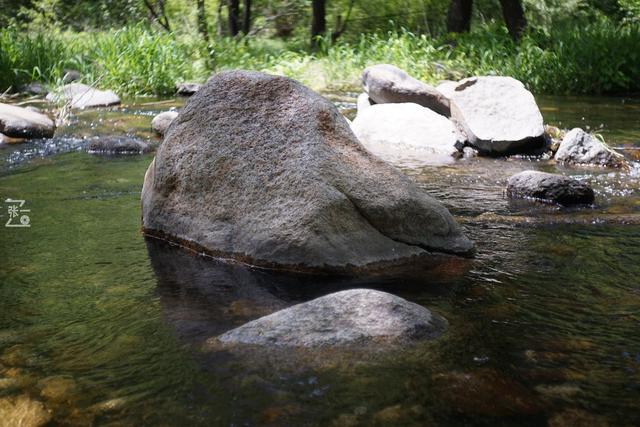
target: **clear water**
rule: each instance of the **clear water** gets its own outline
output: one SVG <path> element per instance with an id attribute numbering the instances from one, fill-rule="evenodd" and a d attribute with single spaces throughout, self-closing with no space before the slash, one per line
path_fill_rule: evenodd
<path id="1" fill-rule="evenodd" d="M 565 209 L 505 199 L 503 192 L 508 176 L 523 169 L 555 170 L 548 161 L 525 159 L 470 159 L 449 166 L 404 169 L 451 209 L 479 248 L 475 259 L 448 262 L 435 270 L 409 275 L 358 279 L 285 275 L 205 258 L 153 240 L 146 241 L 140 233 L 139 192 L 150 155 L 115 158 L 97 157 L 81 151 L 86 139 L 99 135 L 131 135 L 155 141 L 148 129 L 151 116 L 181 102 L 145 105 L 151 100 L 133 100 L 123 108 L 82 112 L 52 141 L 36 141 L 0 150 L 0 198 L 25 199 L 31 220 L 31 228 L 0 228 L 0 401 L 22 395 L 44 404 L 51 412 L 53 425 L 427 425 L 457 426 L 546 425 L 640 425 L 640 167 L 632 161 L 636 150 L 625 150 L 633 165 L 629 171 L 590 169 L 561 170 L 591 183 L 598 194 L 595 208 Z M 449 319 L 449 331 L 435 342 L 375 357 L 319 353 L 302 361 L 294 355 L 232 354 L 206 346 L 206 339 L 272 311 L 334 291 L 354 287 L 369 287 L 388 291 L 428 307 Z M 539 98 L 546 121 L 565 127 L 581 126 L 599 130 L 613 147 L 640 148 L 640 99 Z M 354 113 L 350 95 L 332 95 L 347 115 Z M 4 203 L 0 226 L 8 220 Z"/>

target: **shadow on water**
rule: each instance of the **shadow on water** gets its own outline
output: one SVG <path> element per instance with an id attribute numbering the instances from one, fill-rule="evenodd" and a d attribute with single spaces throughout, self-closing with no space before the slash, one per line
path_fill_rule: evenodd
<path id="1" fill-rule="evenodd" d="M 292 305 L 342 290 L 357 288 L 370 288 L 401 295 L 409 299 L 418 295 L 443 296 L 451 293 L 455 287 L 456 279 L 460 279 L 472 267 L 472 261 L 448 256 L 445 262 L 435 266 L 427 265 L 422 269 L 415 269 L 395 275 L 388 274 L 365 277 L 329 276 L 280 272 L 254 267 L 228 260 L 221 260 L 198 254 L 158 239 L 148 237 L 145 239 L 151 263 L 157 278 L 157 289 L 164 313 L 176 329 L 180 337 L 192 342 L 197 342 L 217 335 L 246 322 Z"/>

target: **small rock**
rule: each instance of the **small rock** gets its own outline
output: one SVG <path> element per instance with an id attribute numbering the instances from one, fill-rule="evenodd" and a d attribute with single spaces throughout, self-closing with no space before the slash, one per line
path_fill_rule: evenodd
<path id="1" fill-rule="evenodd" d="M 51 414 L 40 401 L 33 400 L 26 396 L 23 395 L 15 397 L 0 398 L 0 427 L 13 427 L 17 426 L 26 427 L 38 427 L 47 424 L 52 418 Z"/>
<path id="2" fill-rule="evenodd" d="M 42 83 L 38 82 L 31 82 L 31 83 L 24 85 L 19 88 L 19 92 L 31 95 L 43 96 L 48 93 L 48 89 Z"/>
<path id="3" fill-rule="evenodd" d="M 379 103 L 404 103 L 409 102 L 417 104 L 430 109 L 449 118 L 450 114 L 450 108 L 449 101 L 446 97 L 433 87 L 426 84 L 410 76 L 405 72 L 397 67 L 389 64 L 380 64 L 368 67 L 363 71 L 362 78 L 362 83 L 365 91 L 374 102 Z"/>
<path id="4" fill-rule="evenodd" d="M 7 146 L 11 144 L 15 144 L 24 142 L 28 139 L 22 138 L 12 138 L 0 133 L 0 146 Z"/>
<path id="5" fill-rule="evenodd" d="M 191 96 L 197 92 L 203 85 L 199 83 L 189 82 L 184 82 L 182 83 L 176 83 L 176 93 L 181 96 Z"/>
<path id="6" fill-rule="evenodd" d="M 87 148 L 89 153 L 96 154 L 142 154 L 150 151 L 150 148 L 148 144 L 135 138 L 127 137 L 103 137 L 90 141 Z"/>
<path id="7" fill-rule="evenodd" d="M 25 108 L 7 104 L 0 103 L 0 133 L 12 138 L 49 138 L 53 136 L 55 131 L 55 123 L 48 117 L 42 114 L 31 111 Z"/>
<path id="8" fill-rule="evenodd" d="M 325 346 L 407 343 L 436 338 L 444 332 L 447 324 L 446 320 L 432 313 L 428 309 L 393 295 L 378 291 L 363 289 L 356 289 L 335 293 L 284 309 L 246 324 L 221 335 L 217 339 L 224 344 L 246 344 L 266 346 L 311 347 Z"/>
<path id="9" fill-rule="evenodd" d="M 429 109 L 413 103 L 401 103 L 397 104 L 378 104 L 371 106 L 364 111 L 360 110 L 351 127 L 354 133 L 367 150 L 386 161 L 399 166 L 420 165 L 437 165 L 453 163 L 456 159 L 452 156 L 459 151 L 455 148 L 456 136 L 453 125 L 449 119 Z"/>
<path id="10" fill-rule="evenodd" d="M 507 195 L 512 198 L 530 198 L 546 202 L 557 203 L 563 205 L 588 204 L 592 204 L 594 200 L 594 192 L 589 186 L 574 179 L 557 174 L 553 174 L 535 171 L 524 171 L 513 176 L 509 179 L 507 189 Z"/>
<path id="11" fill-rule="evenodd" d="M 41 396 L 48 400 L 59 402 L 74 400 L 76 398 L 77 388 L 76 382 L 70 376 L 51 376 L 39 381 L 38 386 L 41 390 Z"/>
<path id="12" fill-rule="evenodd" d="M 402 419 L 404 415 L 402 405 L 398 404 L 397 405 L 389 406 L 377 412 L 373 416 L 373 421 L 376 423 L 388 424 L 391 423 L 398 423 Z"/>
<path id="13" fill-rule="evenodd" d="M 63 76 L 62 80 L 63 84 L 67 84 L 78 81 L 82 79 L 82 75 L 79 71 L 71 69 L 67 69 L 63 71 Z"/>
<path id="14" fill-rule="evenodd" d="M 81 109 L 86 108 L 110 106 L 120 104 L 120 98 L 113 92 L 108 90 L 106 91 L 96 89 L 84 84 L 78 83 L 71 83 L 54 92 L 50 92 L 46 97 L 47 101 L 54 102 L 64 101 L 70 103 L 71 107 Z"/>
<path id="15" fill-rule="evenodd" d="M 555 160 L 558 162 L 580 165 L 594 165 L 610 167 L 624 167 L 626 163 L 623 156 L 611 149 L 592 135 L 579 128 L 574 128 L 565 135 L 555 155 Z"/>
<path id="16" fill-rule="evenodd" d="M 127 402 L 127 400 L 123 398 L 114 398 L 96 404 L 91 406 L 89 409 L 91 412 L 100 413 L 108 412 L 116 410 L 119 410 L 125 406 Z"/>
<path id="17" fill-rule="evenodd" d="M 483 153 L 491 155 L 500 155 L 531 152 L 543 146 L 545 142 L 543 120 L 541 113 L 532 94 L 518 80 L 508 77 L 487 76 L 464 79 L 455 87 L 451 100 L 451 117 L 461 135 L 473 146 Z"/>
<path id="18" fill-rule="evenodd" d="M 357 112 L 360 113 L 366 109 L 367 108 L 375 104 L 371 99 L 368 94 L 363 92 L 358 97 L 356 103 L 357 108 Z"/>
<path id="19" fill-rule="evenodd" d="M 178 115 L 178 111 L 166 111 L 168 112 L 163 112 L 155 116 L 151 122 L 151 126 L 153 131 L 160 136 L 164 136 L 166 131 L 172 122 Z"/>
<path id="20" fill-rule="evenodd" d="M 539 385 L 534 388 L 541 395 L 549 399 L 566 400 L 571 400 L 578 394 L 582 391 L 580 387 L 576 385 L 572 384 L 557 384 L 553 385 Z"/>

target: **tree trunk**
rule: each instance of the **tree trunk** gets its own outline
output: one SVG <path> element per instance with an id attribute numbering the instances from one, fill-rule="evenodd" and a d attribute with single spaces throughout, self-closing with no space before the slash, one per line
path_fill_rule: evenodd
<path id="1" fill-rule="evenodd" d="M 251 27 L 251 0 L 244 0 L 243 3 L 243 23 L 242 21 L 243 32 L 245 35 L 249 34 Z"/>
<path id="2" fill-rule="evenodd" d="M 451 0 L 447 18 L 447 32 L 458 33 L 468 32 L 470 29 L 473 0 Z"/>
<path id="3" fill-rule="evenodd" d="M 198 27 L 198 31 L 206 42 L 210 41 L 209 40 L 208 28 L 207 23 L 205 5 L 205 0 L 197 0 L 197 13 Z"/>
<path id="4" fill-rule="evenodd" d="M 312 0 L 312 13 L 311 36 L 311 44 L 312 48 L 317 48 L 318 37 L 324 35 L 326 28 L 326 0 Z"/>
<path id="5" fill-rule="evenodd" d="M 231 36 L 237 36 L 239 32 L 238 18 L 239 16 L 239 0 L 228 0 L 227 4 L 228 8 L 228 22 L 229 32 Z"/>
<path id="6" fill-rule="evenodd" d="M 512 38 L 517 41 L 521 36 L 527 24 L 522 5 L 521 0 L 499 0 L 502 7 L 503 16 L 509 32 Z"/>

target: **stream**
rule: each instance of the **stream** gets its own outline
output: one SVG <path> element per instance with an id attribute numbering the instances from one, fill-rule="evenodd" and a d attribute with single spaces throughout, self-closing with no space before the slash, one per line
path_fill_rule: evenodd
<path id="1" fill-rule="evenodd" d="M 452 260 L 429 272 L 355 278 L 285 274 L 204 257 L 143 236 L 140 232 L 140 194 L 144 173 L 154 154 L 108 157 L 89 154 L 82 150 L 90 138 L 107 135 L 122 135 L 160 144 L 149 128 L 154 114 L 183 105 L 184 99 L 129 98 L 119 107 L 77 112 L 53 139 L 0 147 L 0 198 L 24 200 L 31 227 L 4 227 L 8 219 L 6 202 L 0 212 L 0 418 L 6 417 L 4 401 L 23 401 L 25 412 L 44 405 L 52 425 L 319 426 L 423 425 L 444 426 L 640 426 L 640 134 L 640 98 L 537 97 L 545 122 L 563 128 L 581 127 L 600 133 L 611 146 L 621 149 L 632 165 L 628 170 L 559 167 L 548 160 L 527 157 L 462 159 L 448 166 L 405 167 L 403 171 L 449 208 L 478 248 L 474 260 Z M 276 310 L 335 291 L 357 287 L 380 289 L 425 306 L 449 320 L 449 330 L 438 340 L 378 358 L 344 357 L 318 352 L 310 363 L 250 355 L 238 355 L 210 348 L 206 339 Z M 524 169 L 565 173 L 590 184 L 596 192 L 595 207 L 567 208 L 505 198 L 506 179 Z M 349 119 L 355 115 L 355 93 L 326 93 Z"/>

